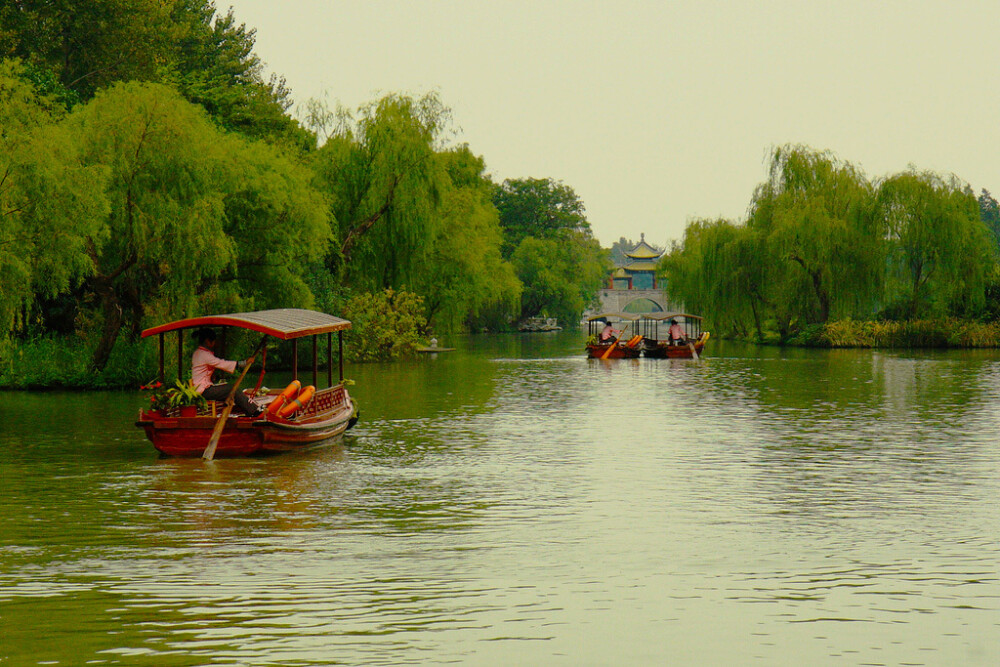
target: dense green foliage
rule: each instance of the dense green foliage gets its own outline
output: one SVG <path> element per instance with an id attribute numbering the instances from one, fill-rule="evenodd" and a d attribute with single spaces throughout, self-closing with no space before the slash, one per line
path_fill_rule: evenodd
<path id="1" fill-rule="evenodd" d="M 660 262 L 672 296 L 693 310 L 703 311 L 723 334 L 820 341 L 813 334 L 832 322 L 866 320 L 922 320 L 958 317 L 969 319 L 989 317 L 987 294 L 996 281 L 997 245 L 988 225 L 992 199 L 985 191 L 978 201 L 968 186 L 955 179 L 912 170 L 871 181 L 850 164 L 830 154 L 799 146 L 782 146 L 773 152 L 767 180 L 756 188 L 745 224 L 726 220 L 700 220 L 689 224 L 684 237 Z"/>
<path id="2" fill-rule="evenodd" d="M 603 276 L 606 261 L 588 226 L 582 202 L 568 186 L 545 178 L 492 182 L 483 159 L 464 145 L 449 145 L 452 116 L 437 95 L 387 94 L 355 110 L 331 110 L 311 100 L 302 123 L 289 115 L 291 95 L 280 76 L 265 81 L 253 31 L 207 0 L 95 0 L 91 2 L 16 0 L 0 5 L 0 386 L 112 386 L 148 380 L 153 362 L 138 334 L 152 324 L 197 314 L 282 307 L 315 307 L 358 321 L 359 359 L 392 358 L 434 333 L 513 328 L 521 315 L 544 314 L 577 319 Z"/>
<path id="3" fill-rule="evenodd" d="M 360 294 L 350 299 L 346 305 L 347 311 L 351 313 L 353 328 L 347 332 L 348 353 L 351 360 L 370 361 L 393 359 L 414 351 L 419 346 L 422 332 L 426 325 L 421 297 L 415 294 L 386 289 L 378 292 Z"/>
<path id="4" fill-rule="evenodd" d="M 556 317 L 565 322 L 578 320 L 583 310 L 592 305 L 598 291 L 605 281 L 610 264 L 608 253 L 594 239 L 581 201 L 570 187 L 550 179 L 530 179 L 508 179 L 494 191 L 493 200 L 499 212 L 501 225 L 504 231 L 504 252 L 514 265 L 518 277 L 524 285 L 521 302 L 521 316 L 526 318 L 539 316 Z"/>

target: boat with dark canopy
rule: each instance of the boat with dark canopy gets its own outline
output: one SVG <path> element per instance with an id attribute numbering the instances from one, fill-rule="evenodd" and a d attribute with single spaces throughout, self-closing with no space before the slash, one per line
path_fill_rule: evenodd
<path id="1" fill-rule="evenodd" d="M 640 318 L 643 339 L 641 347 L 646 358 L 696 358 L 701 355 L 709 336 L 709 332 L 702 331 L 702 317 L 682 312 L 657 312 L 642 314 Z M 669 339 L 669 329 L 671 322 L 676 322 L 682 329 L 685 337 L 683 344 L 673 345 Z M 664 328 L 664 337 L 659 336 L 661 324 Z"/>
<path id="2" fill-rule="evenodd" d="M 219 327 L 224 341 L 227 330 L 238 329 L 264 334 L 259 346 L 263 358 L 257 386 L 249 392 L 250 399 L 265 410 L 256 418 L 222 409 L 222 403 L 210 401 L 193 416 L 181 416 L 179 409 L 159 410 L 140 410 L 136 425 L 143 429 L 156 449 L 168 456 L 203 456 L 221 415 L 227 417 L 212 455 L 223 457 L 246 456 L 304 449 L 334 443 L 357 421 L 357 409 L 344 384 L 343 332 L 352 326 L 349 321 L 323 313 L 304 309 L 278 309 L 189 318 L 150 328 L 142 332 L 143 338 L 157 336 L 159 343 L 159 380 L 163 382 L 166 335 L 176 332 L 178 378 L 188 377 L 192 358 L 184 352 L 184 332 L 205 327 Z M 284 389 L 274 389 L 260 396 L 254 395 L 261 386 L 266 370 L 266 352 L 269 338 L 291 342 L 293 383 Z M 311 379 L 313 391 L 306 387 L 298 395 L 302 400 L 293 412 L 266 409 L 275 401 L 293 402 L 299 385 L 300 339 L 310 340 Z M 325 342 L 327 363 L 325 387 L 320 388 L 319 345 Z M 337 334 L 338 382 L 334 383 L 333 333 Z"/>

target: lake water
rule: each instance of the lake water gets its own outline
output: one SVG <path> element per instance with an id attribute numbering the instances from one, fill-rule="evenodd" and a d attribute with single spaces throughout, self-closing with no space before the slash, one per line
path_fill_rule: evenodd
<path id="1" fill-rule="evenodd" d="M 142 399 L 130 393 L 0 393 L 0 664 L 247 665 L 391 664 L 1000 665 L 1000 352 L 803 351 L 737 346 L 712 339 L 704 360 L 585 360 L 580 331 L 443 340 L 458 351 L 396 364 L 348 366 L 362 419 L 341 446 L 269 459 L 212 461 L 160 459 L 132 422 Z"/>

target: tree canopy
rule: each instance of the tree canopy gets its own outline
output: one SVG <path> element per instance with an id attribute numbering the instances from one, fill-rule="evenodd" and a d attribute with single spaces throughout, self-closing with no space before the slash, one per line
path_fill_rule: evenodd
<path id="1" fill-rule="evenodd" d="M 809 325 L 839 319 L 893 318 L 906 319 L 947 316 L 977 317 L 984 314 L 986 288 L 996 275 L 996 241 L 991 239 L 987 223 L 993 210 L 987 192 L 977 200 L 968 186 L 957 179 L 912 169 L 871 182 L 855 167 L 826 151 L 816 151 L 805 146 L 789 145 L 774 149 L 768 168 L 768 178 L 755 189 L 746 223 L 723 220 L 692 222 L 681 240 L 665 255 L 659 266 L 673 298 L 704 312 L 725 330 L 742 335 L 754 330 L 760 338 L 770 329 L 784 339 Z"/>

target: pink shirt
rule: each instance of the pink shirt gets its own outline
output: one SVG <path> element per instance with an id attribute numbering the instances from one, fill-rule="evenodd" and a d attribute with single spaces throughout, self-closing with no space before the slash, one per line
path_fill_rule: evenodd
<path id="1" fill-rule="evenodd" d="M 672 340 L 679 340 L 684 337 L 682 329 L 679 324 L 673 324 L 669 329 L 669 335 Z"/>
<path id="2" fill-rule="evenodd" d="M 212 351 L 200 345 L 192 355 L 192 381 L 198 393 L 203 393 L 212 383 L 212 375 L 215 368 L 231 373 L 235 372 L 236 366 L 236 361 L 229 361 L 221 359 L 215 356 Z"/>

